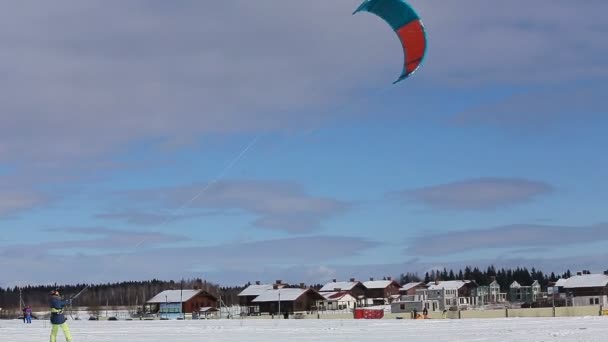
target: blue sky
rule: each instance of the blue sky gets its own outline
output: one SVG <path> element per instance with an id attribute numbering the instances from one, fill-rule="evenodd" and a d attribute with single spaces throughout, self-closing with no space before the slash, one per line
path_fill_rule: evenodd
<path id="1" fill-rule="evenodd" d="M 101 282 L 132 279 L 202 277 L 225 285 L 253 281 L 323 282 L 335 278 L 396 276 L 407 271 L 423 272 L 438 267 L 534 266 L 557 272 L 582 269 L 605 270 L 608 224 L 604 206 L 608 199 L 604 146 L 608 146 L 605 85 L 608 75 L 605 14 L 608 4 L 599 0 L 574 3 L 566 1 L 509 2 L 412 0 L 428 30 L 429 46 L 426 62 L 412 78 L 393 86 L 404 58 L 398 41 L 385 23 L 369 14 L 350 15 L 360 1 L 226 1 L 220 2 L 180 1 L 83 2 L 63 0 L 54 2 L 26 1 L 4 5 L 0 15 L 0 109 L 3 118 L 0 127 L 0 286 L 34 283 Z"/>

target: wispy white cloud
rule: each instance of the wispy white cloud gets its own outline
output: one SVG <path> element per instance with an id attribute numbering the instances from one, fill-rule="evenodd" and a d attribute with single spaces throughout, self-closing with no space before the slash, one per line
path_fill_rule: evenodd
<path id="1" fill-rule="evenodd" d="M 482 251 L 488 249 L 510 249 L 519 250 L 534 247 L 538 253 L 542 248 L 553 247 L 559 247 L 603 241 L 608 241 L 608 224 L 604 223 L 590 226 L 571 226 L 520 224 L 494 227 L 489 229 L 476 229 L 453 231 L 418 237 L 412 240 L 404 252 L 409 255 L 436 256 L 450 255 L 473 250 Z"/>
<path id="2" fill-rule="evenodd" d="M 21 211 L 31 209 L 47 203 L 48 199 L 45 195 L 39 193 L 27 191 L 8 191 L 0 190 L 0 219 L 4 217 L 10 216 Z"/>
<path id="3" fill-rule="evenodd" d="M 550 185 L 544 182 L 521 179 L 488 177 L 460 181 L 391 193 L 389 196 L 399 198 L 405 201 L 424 205 L 435 209 L 448 210 L 484 210 L 495 209 L 527 202 L 544 195 L 552 193 L 555 189 Z"/>
<path id="4" fill-rule="evenodd" d="M 28 279 L 31 283 L 48 282 L 104 282 L 118 280 L 161 278 L 178 278 L 190 275 L 203 275 L 211 281 L 222 282 L 227 279 L 216 278 L 212 275 L 231 271 L 233 276 L 241 276 L 264 270 L 279 269 L 305 263 L 310 270 L 314 267 L 321 272 L 317 265 L 326 263 L 337 258 L 346 258 L 357 255 L 367 249 L 379 246 L 378 242 L 356 237 L 338 236 L 315 236 L 212 245 L 189 247 L 178 247 L 135 248 L 134 244 L 143 234 L 136 232 L 122 232 L 128 239 L 118 238 L 122 246 L 129 247 L 126 251 L 89 254 L 74 254 L 69 252 L 96 242 L 103 244 L 111 242 L 108 237 L 102 237 L 74 245 L 72 241 L 58 242 L 52 244 L 8 246 L 0 261 L 3 272 L 2 282 L 14 279 Z M 154 236 L 163 243 L 180 238 L 155 233 Z M 108 233 L 115 239 L 116 231 L 100 229 L 101 234 Z M 57 246 L 63 246 L 64 252 L 60 254 L 54 253 Z M 15 253 L 15 251 L 35 250 L 35 253 Z"/>
<path id="5" fill-rule="evenodd" d="M 522 92 L 497 102 L 476 107 L 460 113 L 449 120 L 461 125 L 472 124 L 488 124 L 500 127 L 510 127 L 523 126 L 544 127 L 561 121 L 582 122 L 599 117 L 605 117 L 608 113 L 608 101 L 603 90 L 599 87 L 581 86 L 575 88 L 570 87 L 566 89 L 560 88 L 554 88 L 547 90 Z"/>
<path id="6" fill-rule="evenodd" d="M 191 209 L 228 211 L 232 214 L 236 211 L 258 216 L 253 223 L 257 227 L 293 233 L 302 233 L 320 230 L 322 226 L 322 221 L 344 212 L 352 205 L 345 201 L 307 194 L 301 186 L 291 182 L 239 180 L 241 181 L 224 181 L 213 183 L 208 186 L 204 184 L 196 184 L 180 187 L 160 188 L 120 193 L 132 203 L 137 203 L 141 206 L 173 210 L 179 215 L 183 213 L 177 209 Z M 156 218 L 169 218 L 173 216 L 158 216 L 154 214 Z"/>

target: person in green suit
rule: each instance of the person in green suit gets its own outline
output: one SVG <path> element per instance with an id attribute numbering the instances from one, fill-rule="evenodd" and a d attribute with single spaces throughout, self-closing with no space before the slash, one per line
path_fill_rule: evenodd
<path id="1" fill-rule="evenodd" d="M 51 334 L 50 338 L 50 342 L 56 342 L 58 330 L 61 328 L 67 342 L 72 342 L 72 338 L 71 333 L 68 326 L 66 322 L 66 318 L 64 314 L 64 308 L 66 305 L 71 303 L 71 300 L 63 300 L 57 290 L 51 292 L 50 308 L 51 312 L 51 318 L 50 318 L 52 326 Z"/>

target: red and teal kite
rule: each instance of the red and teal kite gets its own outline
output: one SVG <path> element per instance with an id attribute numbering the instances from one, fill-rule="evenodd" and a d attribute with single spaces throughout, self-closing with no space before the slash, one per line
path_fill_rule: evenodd
<path id="1" fill-rule="evenodd" d="M 378 16 L 388 23 L 397 34 L 403 47 L 405 60 L 402 75 L 393 83 L 398 83 L 413 74 L 420 66 L 425 56 L 427 43 L 425 30 L 420 18 L 411 6 L 402 0 L 365 0 L 353 14 L 363 11 L 372 13 Z"/>

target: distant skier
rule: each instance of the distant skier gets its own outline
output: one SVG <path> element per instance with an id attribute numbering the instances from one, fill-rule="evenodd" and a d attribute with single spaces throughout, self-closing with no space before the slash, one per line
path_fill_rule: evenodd
<path id="1" fill-rule="evenodd" d="M 51 292 L 50 308 L 51 312 L 51 319 L 52 329 L 50 338 L 50 342 L 56 342 L 59 328 L 61 328 L 64 334 L 65 338 L 67 342 L 72 342 L 72 337 L 69 328 L 66 322 L 66 318 L 63 311 L 65 306 L 66 305 L 71 303 L 71 300 L 63 300 L 57 290 Z"/>
<path id="2" fill-rule="evenodd" d="M 30 306 L 28 305 L 26 305 L 23 310 L 24 323 L 31 324 L 32 320 L 32 310 Z"/>

